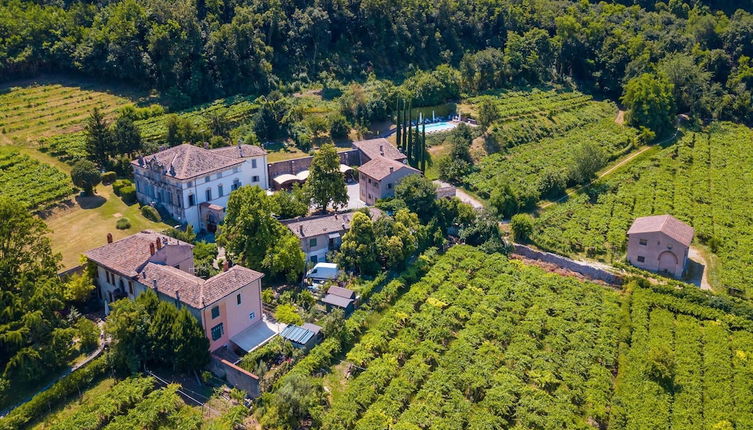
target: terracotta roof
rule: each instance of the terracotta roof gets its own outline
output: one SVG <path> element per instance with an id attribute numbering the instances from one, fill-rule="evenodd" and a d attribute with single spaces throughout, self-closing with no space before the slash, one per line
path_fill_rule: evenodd
<path id="1" fill-rule="evenodd" d="M 350 222 L 353 216 L 354 212 L 348 212 L 339 214 L 315 216 L 280 221 L 285 225 L 300 239 L 339 232 L 343 232 L 349 230 L 350 226 Z M 372 219 L 377 219 L 383 215 L 381 211 L 375 208 L 369 208 Z"/>
<path id="2" fill-rule="evenodd" d="M 85 253 L 86 257 L 99 264 L 123 275 L 131 277 L 136 276 L 141 268 L 145 265 L 151 256 L 150 248 L 150 244 L 155 244 L 157 239 L 161 240 L 163 244 L 172 245 L 185 245 L 193 247 L 193 245 L 150 230 L 145 230 L 135 234 L 106 245 L 91 250 Z"/>
<path id="3" fill-rule="evenodd" d="M 154 289 L 154 281 L 157 280 L 156 287 L 159 292 L 197 309 L 206 307 L 239 289 L 263 277 L 263 274 L 241 266 L 233 266 L 226 271 L 206 280 L 176 268 L 149 262 L 138 276 L 138 281 Z"/>
<path id="4" fill-rule="evenodd" d="M 661 232 L 683 244 L 689 246 L 694 236 L 694 229 L 690 226 L 682 222 L 670 215 L 657 215 L 638 218 L 634 221 L 627 233 L 628 235 L 633 234 L 642 233 Z"/>
<path id="5" fill-rule="evenodd" d="M 400 162 L 383 157 L 378 157 L 370 160 L 370 161 L 359 167 L 359 172 L 363 173 L 372 178 L 380 181 L 393 173 L 403 169 L 408 169 L 416 173 L 420 173 L 419 170 Z"/>
<path id="6" fill-rule="evenodd" d="M 264 156 L 268 152 L 259 146 L 244 144 L 243 144 L 217 148 L 209 150 L 213 153 L 227 157 L 234 158 L 246 158 Z"/>
<path id="7" fill-rule="evenodd" d="M 394 160 L 402 161 L 408 157 L 400 152 L 397 148 L 384 138 L 378 138 L 376 139 L 372 139 L 353 142 L 352 145 L 367 155 L 368 158 L 373 159 L 381 157 L 385 157 Z"/>
<path id="8" fill-rule="evenodd" d="M 226 156 L 213 151 L 189 144 L 182 144 L 136 160 L 132 161 L 132 165 L 145 168 L 154 167 L 161 169 L 163 174 L 181 180 L 197 177 L 240 164 L 244 162 L 242 158 Z"/>

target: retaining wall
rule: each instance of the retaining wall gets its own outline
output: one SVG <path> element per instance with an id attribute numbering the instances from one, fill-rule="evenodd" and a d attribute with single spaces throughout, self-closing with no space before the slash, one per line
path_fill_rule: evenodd
<path id="1" fill-rule="evenodd" d="M 547 252 L 539 251 L 524 245 L 518 244 L 513 244 L 514 249 L 513 253 L 526 258 L 556 265 L 561 268 L 575 272 L 591 279 L 602 281 L 612 285 L 622 285 L 623 281 L 622 277 L 609 271 L 603 270 L 581 262 L 578 262 L 562 256 Z"/>

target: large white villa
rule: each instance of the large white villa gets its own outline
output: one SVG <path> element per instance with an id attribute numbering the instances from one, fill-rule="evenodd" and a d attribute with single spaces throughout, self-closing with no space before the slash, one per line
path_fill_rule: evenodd
<path id="1" fill-rule="evenodd" d="M 132 161 L 137 198 L 142 203 L 156 206 L 166 211 L 178 222 L 192 225 L 196 231 L 205 230 L 212 232 L 223 218 L 229 194 L 242 185 L 255 185 L 264 189 L 268 189 L 267 154 L 263 148 L 257 146 L 242 144 L 223 148 L 209 149 L 187 144 L 182 144 Z"/>

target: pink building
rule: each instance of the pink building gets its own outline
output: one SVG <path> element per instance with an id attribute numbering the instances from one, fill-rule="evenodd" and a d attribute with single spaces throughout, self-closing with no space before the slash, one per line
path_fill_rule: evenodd
<path id="1" fill-rule="evenodd" d="M 234 338 L 241 338 L 244 342 L 258 327 L 263 334 L 259 338 L 266 337 L 267 328 L 262 322 L 261 281 L 263 274 L 238 265 L 227 268 L 221 273 L 206 280 L 194 275 L 192 245 L 153 231 L 146 230 L 114 242 L 109 234 L 107 245 L 86 252 L 86 257 L 97 265 L 96 282 L 99 288 L 98 293 L 105 302 L 105 310 L 109 313 L 109 303 L 122 298 L 134 298 L 148 289 L 155 291 L 160 299 L 173 303 L 179 307 L 185 307 L 199 320 L 210 342 L 211 351 L 230 345 Z"/>
<path id="2" fill-rule="evenodd" d="M 421 174 L 419 170 L 395 160 L 387 158 L 381 157 L 373 159 L 359 167 L 359 188 L 360 200 L 369 205 L 374 205 L 377 200 L 394 196 L 395 188 L 402 179 L 410 175 Z"/>
<path id="3" fill-rule="evenodd" d="M 687 262 L 689 249 L 694 236 L 694 229 L 688 225 L 669 215 L 657 215 L 637 218 L 628 231 L 627 260 L 633 265 L 642 269 L 657 272 L 662 272 L 678 278 L 683 276 Z"/>

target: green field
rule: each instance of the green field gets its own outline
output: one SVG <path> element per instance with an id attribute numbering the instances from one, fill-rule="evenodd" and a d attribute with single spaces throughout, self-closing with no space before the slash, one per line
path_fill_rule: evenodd
<path id="1" fill-rule="evenodd" d="M 750 202 L 753 195 L 753 152 L 750 145 L 753 134 L 748 128 L 727 123 L 717 123 L 702 132 L 689 132 L 678 142 L 646 160 L 629 166 L 562 204 L 555 205 L 543 212 L 536 225 L 533 240 L 541 248 L 568 255 L 585 255 L 606 261 L 623 259 L 625 235 L 634 218 L 654 214 L 671 214 L 695 227 L 697 241 L 703 244 L 712 244 L 719 259 L 718 278 L 722 284 L 715 287 L 732 287 L 743 291 L 747 297 L 753 297 L 749 281 L 753 273 L 753 215 L 750 210 Z"/>
<path id="2" fill-rule="evenodd" d="M 8 197 L 34 210 L 45 210 L 74 193 L 74 189 L 69 176 L 52 166 L 40 162 L 14 149 L 0 146 L 0 196 Z"/>
<path id="3" fill-rule="evenodd" d="M 0 133 L 19 143 L 25 143 L 49 136 L 80 130 L 83 122 L 95 106 L 101 109 L 110 116 L 118 109 L 128 104 L 134 103 L 133 92 L 123 95 L 111 91 L 89 82 L 70 82 L 64 78 L 60 80 L 47 80 L 0 88 Z"/>

